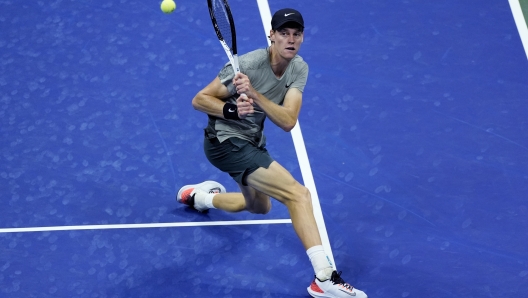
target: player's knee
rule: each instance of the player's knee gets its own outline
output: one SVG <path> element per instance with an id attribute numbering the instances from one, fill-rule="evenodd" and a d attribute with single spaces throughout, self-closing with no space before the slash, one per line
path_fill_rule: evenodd
<path id="1" fill-rule="evenodd" d="M 311 194 L 309 190 L 309 189 L 304 186 L 302 188 L 301 196 L 300 196 L 303 203 L 308 204 L 312 204 Z"/>
<path id="2" fill-rule="evenodd" d="M 298 186 L 294 188 L 294 192 L 291 196 L 290 200 L 297 204 L 310 204 L 312 203 L 311 199 L 311 195 L 309 189 L 304 186 L 300 184 L 298 184 Z"/>

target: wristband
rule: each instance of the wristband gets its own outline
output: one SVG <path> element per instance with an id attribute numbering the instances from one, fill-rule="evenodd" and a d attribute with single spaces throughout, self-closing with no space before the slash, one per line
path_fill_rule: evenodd
<path id="1" fill-rule="evenodd" d="M 226 103 L 223 107 L 223 114 L 225 119 L 241 120 L 239 119 L 237 105 L 230 103 Z"/>

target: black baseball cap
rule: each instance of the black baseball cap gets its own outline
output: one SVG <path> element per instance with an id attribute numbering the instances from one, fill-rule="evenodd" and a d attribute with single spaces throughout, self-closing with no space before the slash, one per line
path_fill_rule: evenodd
<path id="1" fill-rule="evenodd" d="M 302 16 L 300 12 L 294 9 L 289 8 L 285 8 L 277 11 L 275 13 L 272 18 L 271 22 L 271 26 L 273 30 L 276 30 L 281 27 L 287 23 L 292 22 L 297 24 L 302 28 L 300 29 L 304 29 L 304 21 Z"/>

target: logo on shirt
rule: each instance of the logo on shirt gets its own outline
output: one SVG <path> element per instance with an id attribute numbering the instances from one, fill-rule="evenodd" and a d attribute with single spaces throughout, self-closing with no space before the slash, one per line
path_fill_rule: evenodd
<path id="1" fill-rule="evenodd" d="M 288 88 L 292 85 L 293 81 L 292 83 L 288 84 L 290 85 L 286 84 L 285 87 Z"/>

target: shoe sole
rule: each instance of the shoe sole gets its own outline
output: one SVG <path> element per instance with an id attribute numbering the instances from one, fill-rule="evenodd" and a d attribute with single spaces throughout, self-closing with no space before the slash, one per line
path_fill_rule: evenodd
<path id="1" fill-rule="evenodd" d="M 335 297 L 332 295 L 333 296 L 329 296 L 323 293 L 318 293 L 310 289 L 310 286 L 307 290 L 310 296 L 314 298 L 322 298 Z M 352 296 L 352 295 L 350 297 L 359 297 L 361 296 L 354 295 Z M 368 298 L 368 296 L 362 296 L 360 297 Z"/>

